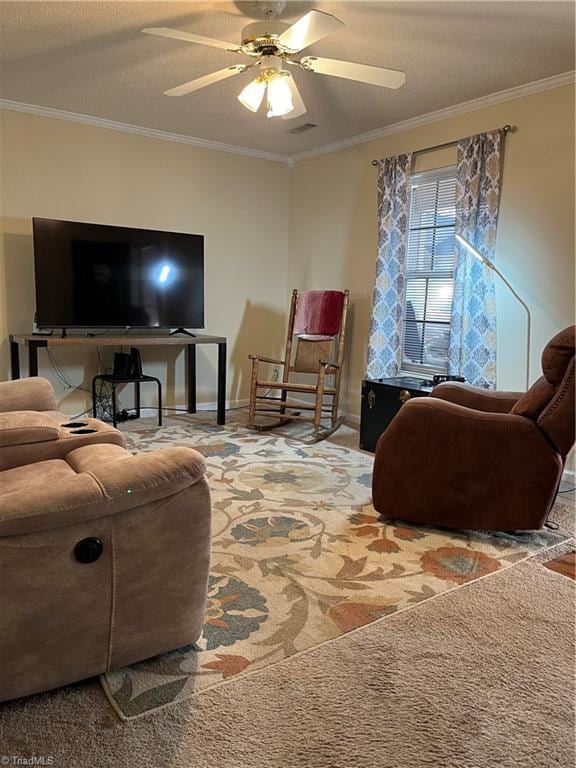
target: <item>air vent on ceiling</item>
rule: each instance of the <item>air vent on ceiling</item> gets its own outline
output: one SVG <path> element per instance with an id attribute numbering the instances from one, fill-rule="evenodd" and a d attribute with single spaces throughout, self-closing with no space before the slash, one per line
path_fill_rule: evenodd
<path id="1" fill-rule="evenodd" d="M 291 129 L 286 132 L 293 134 L 299 134 L 307 131 L 317 127 L 317 124 L 311 123 L 305 123 L 301 125 Z"/>

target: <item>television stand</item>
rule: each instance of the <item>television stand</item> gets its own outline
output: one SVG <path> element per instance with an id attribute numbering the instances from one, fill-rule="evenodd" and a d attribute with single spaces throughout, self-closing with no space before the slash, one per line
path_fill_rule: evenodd
<path id="1" fill-rule="evenodd" d="M 178 328 L 171 331 L 170 331 L 169 335 L 171 336 L 175 335 L 180 334 L 186 335 L 192 337 L 196 337 L 196 334 L 192 333 L 189 331 L 181 327 Z"/>
<path id="2" fill-rule="evenodd" d="M 63 337 L 55 335 L 41 337 L 30 334 L 20 334 L 10 335 L 11 372 L 13 381 L 20 378 L 20 357 L 19 348 L 21 344 L 26 346 L 28 353 L 28 376 L 38 376 L 39 371 L 38 350 L 42 348 L 79 346 L 92 347 L 106 346 L 111 347 L 132 346 L 136 347 L 153 346 L 184 347 L 186 351 L 185 374 L 187 386 L 187 412 L 196 413 L 196 348 L 202 344 L 218 345 L 217 380 L 217 423 L 221 425 L 225 424 L 226 371 L 227 351 L 227 341 L 225 337 L 210 336 L 202 334 L 193 335 L 188 333 L 184 336 L 170 336 L 165 333 L 159 336 L 144 335 L 140 336 L 123 335 L 113 336 L 104 335 L 90 337 L 73 334 Z"/>

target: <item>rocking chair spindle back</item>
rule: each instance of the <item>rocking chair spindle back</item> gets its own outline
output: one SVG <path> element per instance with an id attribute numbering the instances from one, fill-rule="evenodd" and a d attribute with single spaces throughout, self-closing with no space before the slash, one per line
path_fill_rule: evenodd
<path id="1" fill-rule="evenodd" d="M 249 416 L 249 426 L 258 430 L 267 430 L 295 421 L 310 421 L 313 425 L 313 441 L 324 439 L 334 432 L 344 420 L 338 417 L 339 396 L 345 344 L 345 334 L 349 300 L 349 291 L 337 292 L 331 291 L 300 293 L 295 289 L 292 294 L 286 340 L 284 359 L 279 360 L 251 354 L 252 370 Z M 295 333 L 295 324 L 298 316 L 299 301 L 307 302 L 313 310 L 307 331 L 337 329 L 336 334 L 314 333 Z M 260 364 L 282 366 L 281 380 L 275 381 L 262 375 Z M 293 378 L 299 374 L 313 374 L 316 378 L 315 383 L 305 383 Z M 326 312 L 332 313 L 328 318 Z M 289 393 L 293 399 L 288 399 Z"/>

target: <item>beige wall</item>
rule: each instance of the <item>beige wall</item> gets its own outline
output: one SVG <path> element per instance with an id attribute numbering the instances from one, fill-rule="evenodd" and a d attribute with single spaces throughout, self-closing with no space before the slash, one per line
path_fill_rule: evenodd
<path id="1" fill-rule="evenodd" d="M 229 396 L 233 401 L 247 396 L 248 353 L 259 351 L 277 353 L 283 340 L 287 286 L 286 279 L 288 231 L 289 169 L 282 164 L 40 117 L 6 111 L 1 112 L 2 148 L 1 166 L 3 251 L 0 255 L 0 379 L 8 377 L 8 332 L 30 331 L 35 307 L 31 229 L 31 216 L 66 219 L 205 234 L 206 332 L 229 337 Z M 167 403 L 185 403 L 183 380 L 183 354 L 163 348 L 142 350 L 146 371 L 168 382 Z M 75 385 L 88 386 L 97 364 L 95 351 L 78 349 L 69 351 L 55 350 L 55 357 Z M 216 352 L 213 348 L 198 349 L 198 401 L 215 401 Z M 71 414 L 85 406 L 87 394 L 66 392 L 51 372 L 45 353 L 41 351 L 41 373 L 54 380 L 64 409 Z M 104 347 L 101 353 L 108 362 L 113 352 Z M 129 406 L 131 394 L 122 401 Z"/>
<path id="2" fill-rule="evenodd" d="M 229 337 L 229 399 L 236 400 L 247 396 L 247 355 L 256 350 L 276 357 L 281 348 L 291 288 L 349 287 L 352 293 L 348 367 L 344 383 L 344 410 L 355 415 L 359 413 L 361 381 L 364 375 L 377 238 L 376 171 L 370 160 L 439 143 L 509 123 L 519 129 L 507 139 L 497 254 L 498 264 L 530 306 L 533 314 L 532 377 L 538 376 L 540 352 L 548 337 L 574 319 L 574 162 L 573 91 L 569 86 L 486 108 L 365 144 L 298 162 L 292 171 L 282 164 L 6 111 L 1 113 L 2 157 L 1 171 L 4 243 L 0 238 L 0 379 L 8 376 L 7 332 L 29 331 L 34 309 L 31 216 L 42 216 L 199 233 L 206 235 L 206 331 Z M 498 290 L 498 383 L 501 388 L 523 388 L 524 363 L 524 316 L 505 290 Z M 167 350 L 145 350 L 145 367 L 168 381 L 168 402 L 183 404 L 183 356 Z M 95 353 L 56 351 L 56 358 L 74 384 L 87 385 L 96 368 Z M 199 402 L 215 400 L 215 352 L 199 351 Z M 65 409 L 71 414 L 85 403 L 83 393 L 68 393 L 56 382 Z M 421 156 L 420 167 L 440 166 L 454 161 L 453 151 Z M 42 352 L 42 372 L 55 379 Z"/>
<path id="3" fill-rule="evenodd" d="M 507 138 L 496 262 L 531 308 L 533 325 L 531 378 L 539 376 L 539 354 L 548 337 L 574 320 L 574 90 L 569 86 L 497 105 L 364 144 L 301 161 L 292 171 L 288 286 L 303 288 L 351 288 L 353 310 L 349 348 L 350 364 L 345 384 L 344 409 L 353 414 L 359 413 L 361 381 L 365 373 L 367 343 L 377 244 L 376 171 L 371 160 L 450 141 L 510 123 L 518 130 Z M 524 332 L 525 316 L 505 290 L 498 289 L 498 387 L 522 390 L 524 385 L 525 355 Z M 421 156 L 421 169 L 449 164 L 455 160 L 455 151 Z"/>

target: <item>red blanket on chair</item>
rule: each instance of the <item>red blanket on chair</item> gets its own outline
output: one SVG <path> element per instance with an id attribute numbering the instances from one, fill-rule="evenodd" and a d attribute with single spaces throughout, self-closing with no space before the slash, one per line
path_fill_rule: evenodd
<path id="1" fill-rule="evenodd" d="M 328 290 L 313 290 L 299 293 L 294 330 L 295 335 L 304 334 L 318 336 L 335 336 L 339 334 L 341 327 L 344 293 L 340 291 Z"/>

